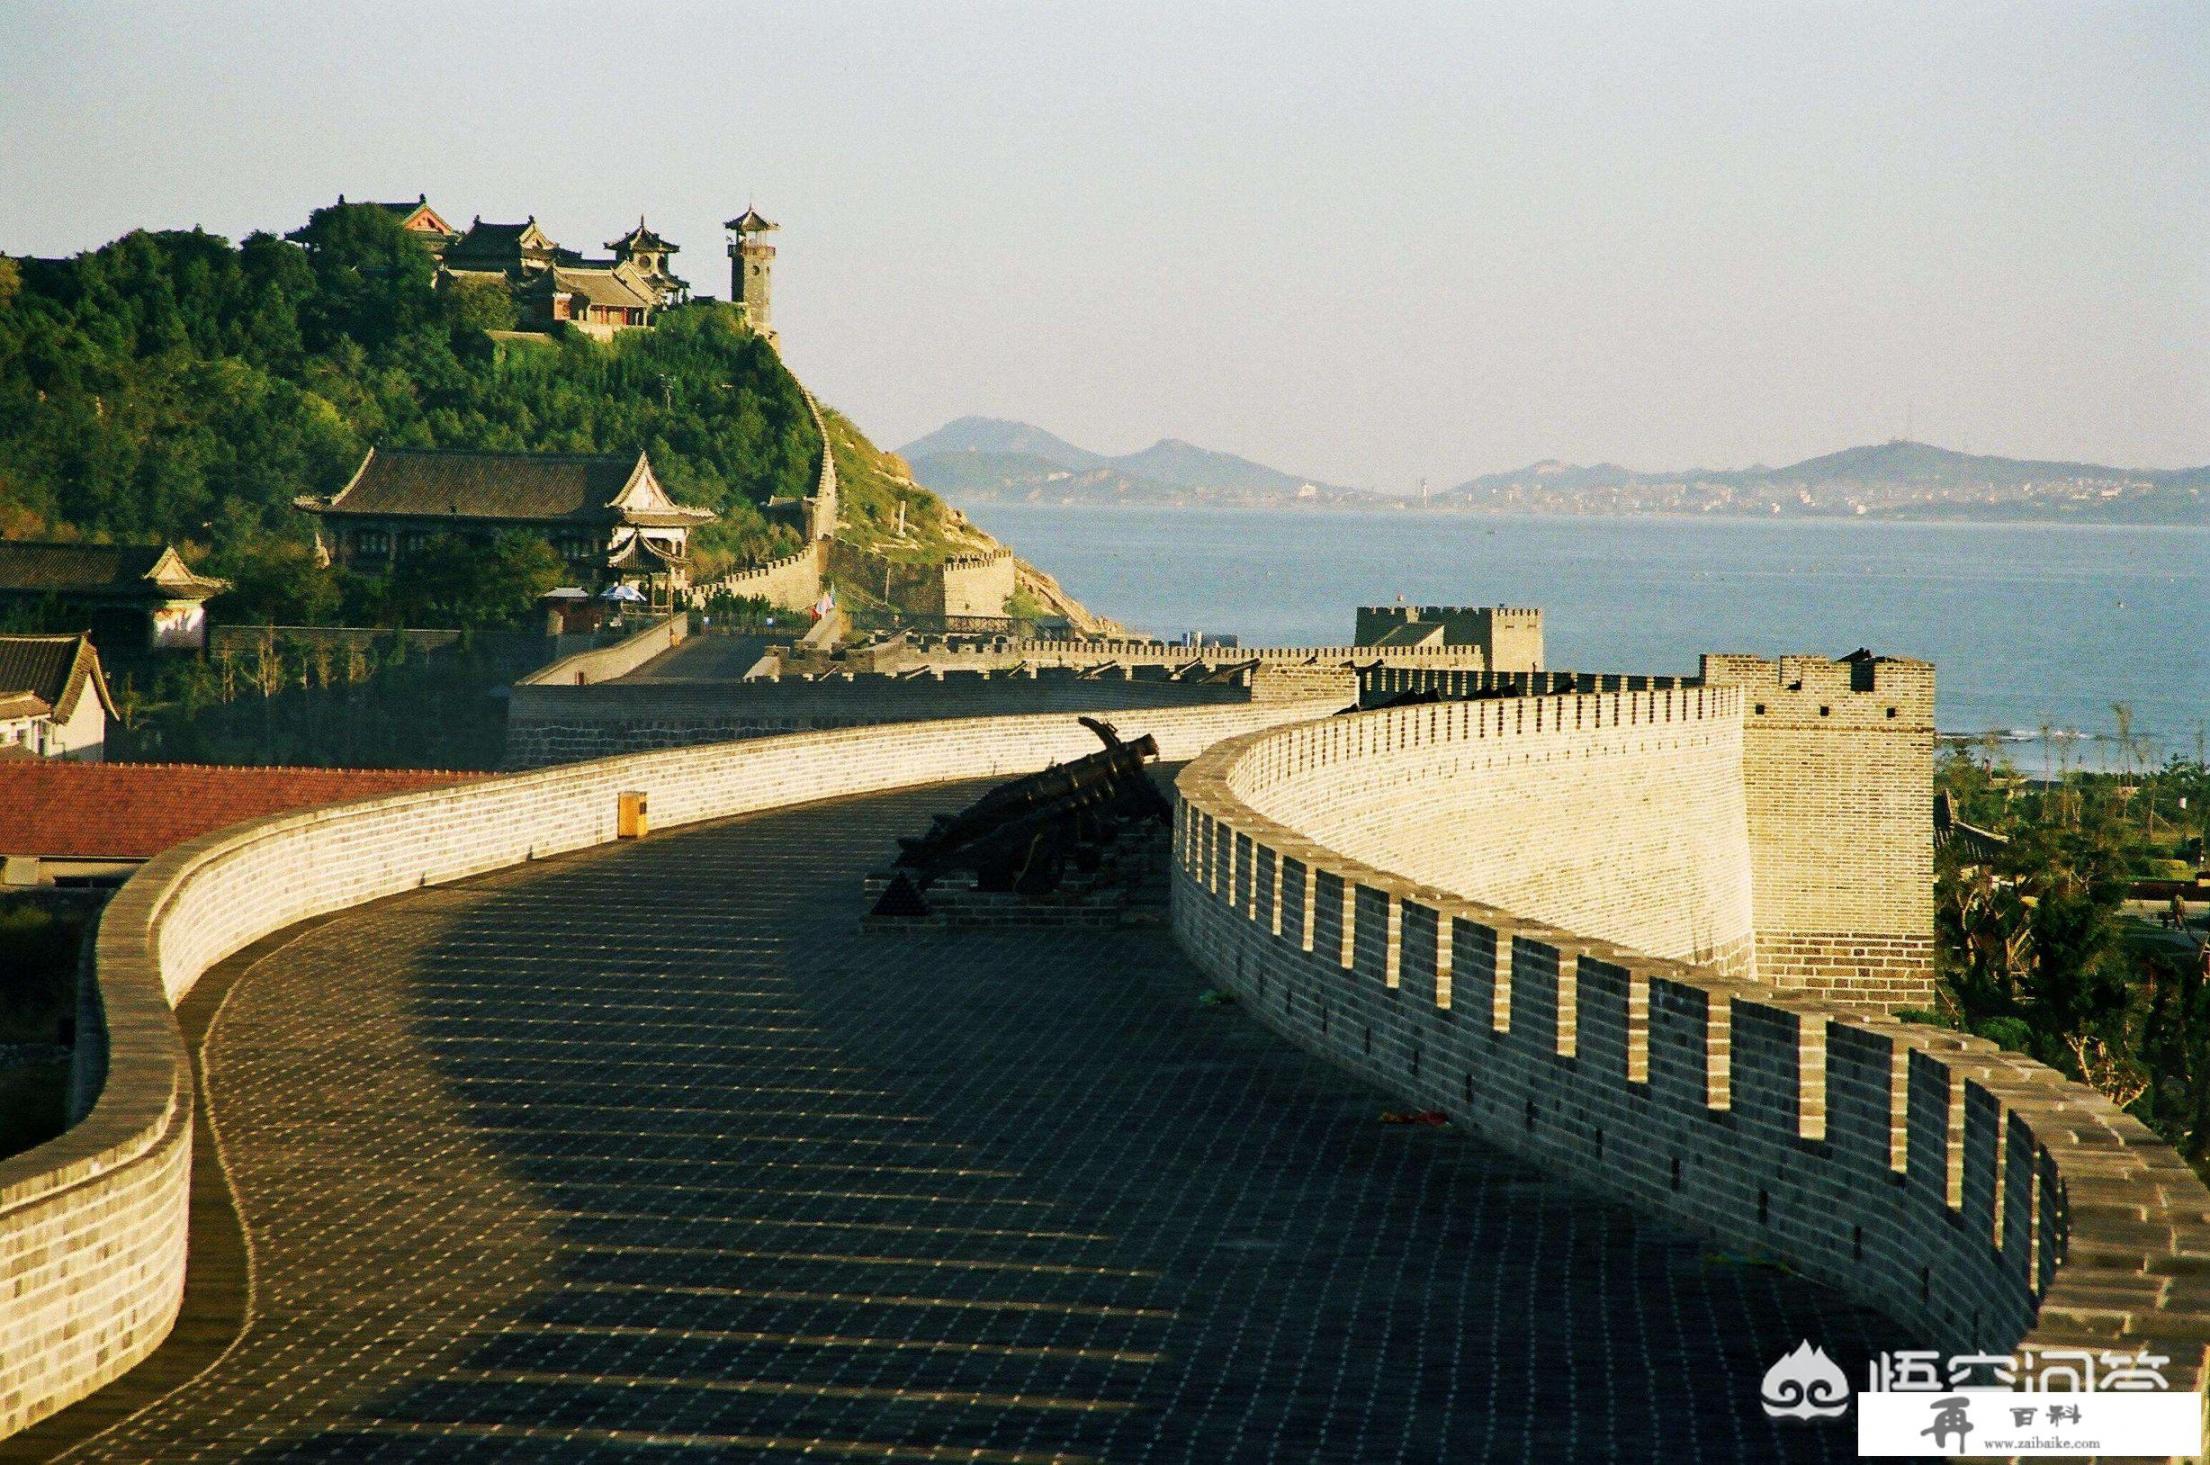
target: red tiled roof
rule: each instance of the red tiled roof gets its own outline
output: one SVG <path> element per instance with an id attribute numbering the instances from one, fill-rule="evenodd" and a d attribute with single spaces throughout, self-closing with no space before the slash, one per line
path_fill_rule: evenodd
<path id="1" fill-rule="evenodd" d="M 43 758 L 0 762 L 0 854 L 126 860 L 144 859 L 187 839 L 255 817 L 358 798 L 476 780 L 488 775 L 475 772 L 79 762 Z"/>

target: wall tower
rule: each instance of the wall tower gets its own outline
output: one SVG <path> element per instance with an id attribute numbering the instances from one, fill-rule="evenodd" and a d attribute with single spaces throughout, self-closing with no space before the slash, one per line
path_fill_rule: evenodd
<path id="1" fill-rule="evenodd" d="M 764 234 L 779 227 L 749 206 L 743 214 L 724 223 L 733 236 L 726 247 L 731 261 L 731 301 L 739 308 L 751 330 L 774 343 L 776 339 L 771 306 L 771 272 L 776 249 L 765 241 Z"/>
<path id="2" fill-rule="evenodd" d="M 1743 699 L 1742 771 L 1753 868 L 1757 977 L 1777 987 L 1810 991 L 1826 999 L 1888 1011 L 1932 1006 L 1934 946 L 1932 804 L 1934 745 L 1934 668 L 1926 662 L 1859 652 L 1837 661 L 1818 656 L 1705 655 L 1700 671 L 1705 685 L 1740 687 Z"/>

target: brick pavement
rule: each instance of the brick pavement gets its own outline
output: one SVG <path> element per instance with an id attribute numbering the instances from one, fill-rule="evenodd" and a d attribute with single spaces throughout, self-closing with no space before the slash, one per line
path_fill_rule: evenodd
<path id="1" fill-rule="evenodd" d="M 580 855 L 398 900 L 315 927 L 243 978 L 209 1028 L 211 1110 L 253 1247 L 248 1330 L 205 1374 L 69 1456 L 80 1459 L 575 1459 L 657 1455 L 1007 1461 L 1853 1458 L 1846 1427 L 1772 1425 L 1755 1406 L 1756 1379 L 1801 1336 L 1820 1341 L 1855 1374 L 1892 1330 L 1831 1294 L 1582 1197 L 1455 1133 L 1379 1125 L 1376 1096 L 1228 1010 L 1197 1007 L 1199 980 L 1162 933 L 857 934 L 858 874 L 958 790 L 817 806 Z"/>

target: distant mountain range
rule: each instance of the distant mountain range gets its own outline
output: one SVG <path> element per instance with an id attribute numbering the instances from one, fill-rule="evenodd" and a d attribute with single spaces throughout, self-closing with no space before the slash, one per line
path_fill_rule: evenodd
<path id="1" fill-rule="evenodd" d="M 2210 467 L 2152 470 L 1965 454 L 1918 442 L 1899 440 L 1843 450 L 1782 467 L 1646 472 L 1611 464 L 1579 465 L 1550 460 L 1476 477 L 1428 496 L 1423 506 L 1431 511 L 1596 514 L 1658 513 L 1817 517 L 2030 520 L 2210 524 Z M 1419 510 L 1420 500 L 1341 487 L 1171 438 L 1120 457 L 1090 452 L 1028 423 L 966 416 L 901 448 L 919 480 L 960 503 L 1019 502 L 1273 508 L 1325 506 Z"/>
<path id="2" fill-rule="evenodd" d="M 1178 505 L 1198 504 L 1264 507 L 1285 503 L 1384 503 L 1380 496 L 1330 485 L 1176 439 L 1164 439 L 1141 451 L 1113 457 L 1080 448 L 1041 428 L 1021 422 L 966 416 L 899 449 L 919 481 L 960 502 L 1049 502 Z"/>
<path id="3" fill-rule="evenodd" d="M 1473 478 L 1434 498 L 1434 505 L 1456 509 L 1586 513 L 1701 513 L 1908 518 L 2081 519 L 2120 522 L 2210 523 L 2210 467 L 2170 470 L 2136 470 L 2090 464 L 1969 455 L 1922 443 L 1900 440 L 1842 450 L 1778 468 L 1759 465 L 1737 470 L 1641 472 L 1609 464 L 1587 466 L 1548 461 Z"/>

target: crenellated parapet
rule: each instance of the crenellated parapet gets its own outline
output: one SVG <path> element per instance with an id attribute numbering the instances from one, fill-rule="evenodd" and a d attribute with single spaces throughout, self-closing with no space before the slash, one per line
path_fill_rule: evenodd
<path id="1" fill-rule="evenodd" d="M 1620 840 L 1666 841 L 1666 821 L 1691 790 L 1650 784 L 1639 750 L 1745 728 L 1740 687 L 1543 697 L 1500 719 L 1497 703 L 1413 706 L 1252 733 L 1214 746 L 1178 777 L 1173 916 L 1184 949 L 1259 1020 L 1417 1107 L 1430 1109 L 1582 1186 L 1839 1287 L 1909 1326 L 1918 1345 L 1958 1351 L 2142 1348 L 2167 1356 L 2173 1390 L 2199 1389 L 2210 1326 L 2210 1194 L 2176 1154 L 2099 1094 L 1985 1040 L 1898 1022 L 1728 974 L 1707 961 L 1666 959 L 1618 937 L 1649 916 L 1624 920 L 1609 938 L 1534 912 L 1540 884 L 1497 898 L 1508 861 L 1460 855 L 1448 884 L 1406 872 L 1391 836 L 1329 812 L 1360 797 L 1403 814 L 1469 780 L 1499 784 L 1494 804 L 1543 829 L 1551 863 L 1569 885 L 1608 853 L 1630 864 L 1650 857 Z M 1586 838 L 1578 792 L 1559 810 L 1554 772 L 1562 761 L 1662 816 L 1642 831 Z M 1503 814 L 1456 821 L 1467 845 L 1510 844 Z"/>

